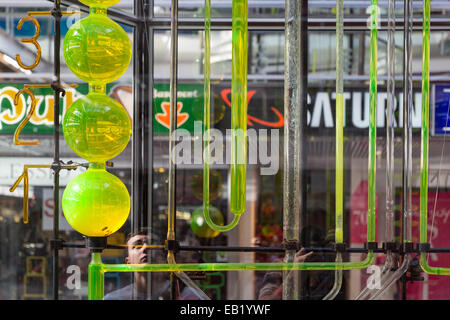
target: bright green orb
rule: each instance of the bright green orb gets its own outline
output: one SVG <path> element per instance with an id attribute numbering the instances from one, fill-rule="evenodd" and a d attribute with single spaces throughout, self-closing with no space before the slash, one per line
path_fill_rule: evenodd
<path id="1" fill-rule="evenodd" d="M 67 33 L 64 40 L 63 51 L 66 63 L 72 72 L 79 78 L 84 81 L 91 83 L 107 83 L 112 82 L 119 78 L 127 69 L 130 63 L 132 53 L 130 41 L 125 31 L 116 23 L 103 14 L 91 14 L 87 17 L 73 24 Z"/>
<path id="2" fill-rule="evenodd" d="M 190 224 L 191 229 L 193 230 L 194 234 L 201 238 L 213 238 L 219 235 L 221 232 L 213 230 L 209 227 L 204 218 L 203 211 L 203 207 L 199 207 L 194 210 L 191 215 Z M 218 225 L 224 225 L 224 221 L 222 213 L 218 209 L 214 207 L 210 206 L 210 217 L 213 222 Z"/>
<path id="3" fill-rule="evenodd" d="M 131 131 L 131 120 L 125 108 L 117 102 L 105 94 L 95 93 L 89 93 L 87 96 L 80 98 L 73 103 L 66 112 L 63 122 L 63 130 L 65 139 L 68 145 L 76 154 L 90 162 L 104 162 L 113 158 L 121 153 L 127 145 L 130 139 Z"/>
<path id="4" fill-rule="evenodd" d="M 120 2 L 120 0 L 78 0 L 82 3 L 91 7 L 107 7 L 112 6 Z"/>
<path id="5" fill-rule="evenodd" d="M 126 188 L 120 179 L 103 169 L 96 169 L 90 168 L 85 172 L 72 179 L 65 189 L 62 199 L 62 206 L 65 217 L 70 225 L 77 231 L 84 235 L 91 237 L 105 237 L 119 230 L 126 221 L 130 210 L 130 197 Z"/>

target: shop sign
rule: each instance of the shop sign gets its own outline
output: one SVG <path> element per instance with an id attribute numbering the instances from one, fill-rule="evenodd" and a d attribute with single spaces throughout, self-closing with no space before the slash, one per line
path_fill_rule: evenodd
<path id="1" fill-rule="evenodd" d="M 362 180 L 358 186 L 351 195 L 350 200 L 350 241 L 352 245 L 364 244 L 367 240 L 367 223 L 368 201 L 368 180 Z M 376 194 L 375 203 L 375 212 L 376 218 L 378 215 L 378 197 Z M 377 227 L 377 218 L 375 224 Z M 375 235 L 376 239 L 374 240 L 377 241 L 377 236 Z"/>
<path id="2" fill-rule="evenodd" d="M 0 177 L 1 185 L 12 186 L 22 173 L 23 173 L 24 165 L 29 164 L 43 164 L 47 165 L 52 164 L 53 160 L 52 158 L 42 158 L 10 157 L 0 157 Z M 29 182 L 29 186 L 53 186 L 53 171 L 48 168 L 32 168 L 28 170 Z M 60 170 L 60 185 L 65 186 L 75 177 L 86 170 L 84 167 L 80 167 L 75 170 Z M 85 162 L 85 160 L 79 159 L 60 159 L 66 163 L 70 160 L 75 161 Z M 16 196 L 20 192 L 17 188 L 11 195 Z M 23 182 L 21 182 L 19 186 L 23 187 Z"/>
<path id="3" fill-rule="evenodd" d="M 52 188 L 43 188 L 42 203 L 42 230 L 53 230 L 54 208 L 54 196 Z M 69 224 L 66 219 L 63 213 L 62 208 L 62 200 L 59 203 L 59 230 L 68 231 L 72 231 L 73 229 Z M 59 199 L 62 199 L 64 189 L 59 189 Z"/>
<path id="4" fill-rule="evenodd" d="M 448 231 L 450 228 L 450 192 L 439 190 L 439 193 L 430 190 L 428 194 L 428 240 L 432 248 L 446 248 L 450 247 L 450 234 Z M 421 273 L 425 281 L 416 281 L 407 285 L 407 296 L 408 300 L 450 300 L 450 277 L 446 276 L 429 275 Z M 412 234 L 414 243 L 420 243 L 419 225 L 420 221 L 420 195 L 419 191 L 412 192 Z M 450 268 L 450 255 L 446 253 L 438 253 L 432 252 L 428 254 L 428 263 L 432 266 Z"/>
<path id="5" fill-rule="evenodd" d="M 433 109 L 434 113 L 432 117 L 431 125 L 432 129 L 432 134 L 437 135 L 444 135 L 450 133 L 450 123 L 449 119 L 450 113 L 450 84 L 437 84 L 433 86 L 433 102 L 434 107 Z"/>
<path id="6" fill-rule="evenodd" d="M 256 86 L 249 86 L 247 97 L 248 109 L 247 127 L 262 128 L 280 128 L 284 127 L 283 103 L 283 86 L 272 87 Z M 13 102 L 15 94 L 24 86 L 15 84 L 2 84 L 0 88 L 0 134 L 13 134 L 18 125 L 25 117 L 31 104 L 30 98 L 26 95 L 21 95 L 17 107 Z M 179 84 L 178 89 L 177 114 L 178 116 L 177 127 L 186 129 L 190 132 L 194 132 L 194 122 L 203 122 L 203 84 Z M 335 96 L 334 90 L 325 90 L 311 87 L 307 97 L 307 124 L 308 128 L 329 129 L 334 128 Z M 344 126 L 365 132 L 369 124 L 369 112 L 370 100 L 368 91 L 349 88 L 344 94 Z M 50 88 L 32 89 L 37 99 L 37 108 L 35 113 L 21 132 L 25 134 L 48 134 L 52 133 L 54 102 L 53 92 Z M 168 84 L 155 84 L 153 94 L 154 101 L 153 114 L 153 132 L 157 134 L 169 133 L 170 107 L 170 89 Z M 212 126 L 221 130 L 229 128 L 232 102 L 231 91 L 228 87 L 212 86 Z M 450 86 L 436 85 L 435 103 L 436 107 L 435 133 L 440 134 L 442 130 L 446 130 L 442 119 L 447 118 L 444 108 L 448 107 L 449 92 Z M 107 85 L 107 93 L 123 105 L 132 118 L 133 109 L 133 93 L 132 86 L 128 84 L 113 84 Z M 62 116 L 74 100 L 88 93 L 88 86 L 85 82 L 74 88 L 67 88 L 65 96 L 60 101 Z M 380 89 L 377 96 L 377 128 L 386 128 L 385 112 L 387 101 L 387 93 Z M 420 128 L 421 122 L 421 91 L 417 88 L 413 94 L 412 128 Z M 399 92 L 396 96 L 395 118 L 394 127 L 403 127 L 403 93 Z"/>

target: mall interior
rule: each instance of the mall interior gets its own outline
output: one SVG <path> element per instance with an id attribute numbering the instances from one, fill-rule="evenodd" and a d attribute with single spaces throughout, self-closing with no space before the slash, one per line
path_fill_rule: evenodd
<path id="1" fill-rule="evenodd" d="M 450 2 L 446 0 L 67 0 L 1 0 L 0 5 L 0 300 L 86 300 L 90 299 L 205 300 L 450 300 L 450 235 L 450 187 L 450 121 Z"/>

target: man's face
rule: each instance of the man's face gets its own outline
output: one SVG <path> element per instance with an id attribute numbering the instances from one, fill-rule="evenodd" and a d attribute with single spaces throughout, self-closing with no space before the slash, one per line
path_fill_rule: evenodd
<path id="1" fill-rule="evenodd" d="M 128 247 L 128 257 L 125 258 L 125 262 L 128 264 L 143 264 L 148 262 L 148 246 L 150 241 L 149 236 L 145 235 L 137 235 L 129 239 L 127 243 Z"/>

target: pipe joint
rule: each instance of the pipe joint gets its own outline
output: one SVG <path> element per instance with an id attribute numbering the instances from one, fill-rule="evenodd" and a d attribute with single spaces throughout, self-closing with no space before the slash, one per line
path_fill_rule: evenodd
<path id="1" fill-rule="evenodd" d="M 374 251 L 378 250 L 378 242 L 365 242 L 364 247 L 366 250 L 370 251 Z"/>
<path id="2" fill-rule="evenodd" d="M 61 86 L 59 82 L 60 81 L 53 81 L 51 84 L 51 88 L 53 89 L 55 93 L 62 94 L 63 98 L 65 95 L 65 90 Z"/>
<path id="3" fill-rule="evenodd" d="M 347 252 L 346 251 L 347 247 L 345 243 L 335 243 L 333 246 L 335 251 L 341 253 Z"/>
<path id="4" fill-rule="evenodd" d="M 179 250 L 179 242 L 176 240 L 166 240 L 165 243 L 165 248 L 167 251 L 171 251 L 176 252 Z"/>
<path id="5" fill-rule="evenodd" d="M 399 250 L 399 244 L 395 242 L 383 242 L 382 245 L 382 250 L 385 251 L 398 252 Z"/>
<path id="6" fill-rule="evenodd" d="M 290 251 L 297 251 L 301 249 L 301 245 L 299 241 L 297 240 L 288 240 L 284 239 L 281 245 L 281 247 L 283 250 Z"/>
<path id="7" fill-rule="evenodd" d="M 86 247 L 92 251 L 90 252 L 99 252 L 101 253 L 107 246 L 107 237 L 86 237 Z"/>
<path id="8" fill-rule="evenodd" d="M 60 21 L 62 17 L 62 12 L 60 8 L 58 7 L 53 7 L 51 11 L 51 15 L 56 19 L 54 20 Z"/>
<path id="9" fill-rule="evenodd" d="M 55 249 L 59 250 L 63 249 L 64 245 L 64 240 L 60 239 L 52 239 L 51 238 L 50 243 L 51 250 L 55 250 Z"/>
<path id="10" fill-rule="evenodd" d="M 405 254 L 415 252 L 414 245 L 414 243 L 410 242 L 405 242 L 407 243 L 403 243 L 401 247 L 401 253 L 407 253 Z"/>
<path id="11" fill-rule="evenodd" d="M 430 243 L 419 243 L 418 242 L 417 247 L 418 252 L 429 252 L 431 248 L 431 247 Z"/>

